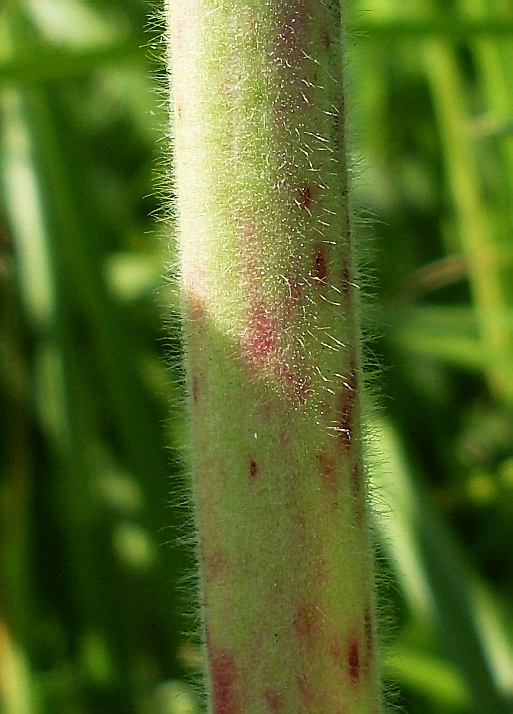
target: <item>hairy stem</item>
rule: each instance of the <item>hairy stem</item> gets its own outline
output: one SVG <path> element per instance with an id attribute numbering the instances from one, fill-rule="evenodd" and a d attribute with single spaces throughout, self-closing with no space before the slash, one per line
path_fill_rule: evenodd
<path id="1" fill-rule="evenodd" d="M 197 528 L 209 709 L 213 714 L 263 714 L 267 712 L 337 714 L 374 714 L 381 710 L 375 647 L 373 562 L 370 542 L 361 430 L 361 356 L 354 251 L 348 196 L 339 0 L 168 0 L 174 152 L 180 239 L 180 275 L 184 315 L 192 438 L 193 494 Z"/>

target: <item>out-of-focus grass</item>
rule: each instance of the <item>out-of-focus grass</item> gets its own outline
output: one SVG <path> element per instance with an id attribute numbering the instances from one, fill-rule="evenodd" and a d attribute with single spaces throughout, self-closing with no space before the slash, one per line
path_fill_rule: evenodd
<path id="1" fill-rule="evenodd" d="M 2 622 L 6 636 L 0 671 L 12 673 L 1 689 L 6 712 L 75 712 L 152 711 L 159 683 L 179 678 L 184 673 L 178 655 L 183 625 L 177 617 L 176 582 L 184 556 L 163 544 L 177 538 L 177 513 L 167 506 L 179 461 L 167 447 L 167 409 L 178 396 L 164 376 L 164 339 L 153 292 L 162 281 L 166 251 L 148 294 L 126 304 L 116 296 L 117 280 L 108 281 L 109 258 L 119 250 L 143 257 L 159 248 L 148 215 L 155 205 L 148 198 L 153 150 L 158 138 L 150 109 L 154 107 L 152 65 L 144 60 L 149 50 L 142 50 L 136 65 L 115 64 L 106 48 L 122 39 L 130 47 L 145 43 L 143 7 L 137 3 L 100 4 L 96 3 L 9 3 L 2 11 L 4 54 L 12 79 L 6 71 L 1 90 L 1 172 L 3 185 L 5 293 L 11 305 L 3 317 L 3 408 L 10 437 L 3 445 L 8 456 L 2 495 Z M 85 37 L 88 62 L 71 82 L 59 67 L 54 78 L 39 71 L 48 53 L 70 58 L 71 74 L 75 73 L 77 37 Z M 14 71 L 18 57 L 24 73 Z"/>
<path id="2" fill-rule="evenodd" d="M 186 633 L 187 586 L 178 581 L 190 565 L 188 553 L 170 545 L 182 537 L 187 515 L 178 506 L 184 449 L 176 297 L 163 278 L 172 226 L 157 224 L 153 214 L 165 214 L 155 168 L 165 155 L 165 117 L 154 85 L 164 82 L 160 46 L 147 21 L 149 4 L 142 0 L 9 0 L 0 7 L 0 408 L 2 418 L 0 490 L 0 712 L 7 714 L 171 713 L 195 711 L 194 699 L 183 678 L 198 666 L 198 654 Z M 510 69 L 513 52 L 513 7 L 508 0 L 460 0 L 446 1 L 352 0 L 350 90 L 356 150 L 364 159 L 355 179 L 355 200 L 377 219 L 357 229 L 362 237 L 372 233 L 371 271 L 376 275 L 376 296 L 369 309 L 370 353 L 386 369 L 380 378 L 381 410 L 371 421 L 376 505 L 384 515 L 377 519 L 382 598 L 394 621 L 384 647 L 384 671 L 405 711 L 417 714 L 505 713 L 513 709 L 513 516 L 513 86 Z"/>
<path id="3" fill-rule="evenodd" d="M 361 201 L 378 215 L 376 268 L 381 284 L 377 304 L 383 337 L 375 345 L 383 360 L 391 365 L 385 377 L 385 416 L 376 427 L 378 455 L 374 478 L 391 513 L 379 523 L 388 562 L 401 587 L 402 615 L 392 646 L 393 679 L 401 683 L 407 711 L 510 711 L 513 703 L 513 651 L 511 598 L 512 570 L 505 556 L 513 535 L 510 520 L 513 492 L 501 476 L 510 461 L 513 444 L 512 412 L 513 362 L 511 163 L 510 125 L 513 95 L 508 69 L 513 36 L 492 30 L 501 22 L 504 33 L 513 16 L 511 3 L 464 2 L 406 4 L 380 1 L 358 25 L 363 34 L 355 54 L 357 129 L 362 126 L 364 162 L 370 167 L 361 183 Z M 419 666 L 419 662 L 443 656 L 447 671 L 458 680 L 439 676 L 441 662 Z"/>

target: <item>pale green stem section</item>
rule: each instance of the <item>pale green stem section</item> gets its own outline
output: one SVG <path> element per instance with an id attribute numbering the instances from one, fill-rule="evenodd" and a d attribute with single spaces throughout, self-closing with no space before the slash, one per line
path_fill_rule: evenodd
<path id="1" fill-rule="evenodd" d="M 357 290 L 347 192 L 339 2 L 305 0 L 172 0 L 167 9 L 171 51 L 173 129 L 180 240 L 180 263 L 192 424 L 193 495 L 198 529 L 202 611 L 208 667 L 209 711 L 215 714 L 262 714 L 266 712 L 337 714 L 373 714 L 380 711 L 380 690 L 376 663 L 373 567 L 366 502 L 367 488 L 362 462 L 360 358 Z"/>

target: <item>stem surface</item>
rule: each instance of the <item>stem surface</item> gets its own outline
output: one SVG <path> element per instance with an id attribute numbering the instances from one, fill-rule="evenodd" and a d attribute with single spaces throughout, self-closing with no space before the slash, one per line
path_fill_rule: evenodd
<path id="1" fill-rule="evenodd" d="M 339 0 L 169 0 L 166 12 L 170 37 L 173 131 L 180 242 L 180 277 L 184 315 L 192 438 L 193 496 L 197 528 L 209 709 L 214 714 L 314 713 L 319 714 L 375 714 L 381 710 L 375 646 L 373 562 L 368 523 L 366 476 L 362 465 L 360 336 L 354 253 L 348 196 Z"/>

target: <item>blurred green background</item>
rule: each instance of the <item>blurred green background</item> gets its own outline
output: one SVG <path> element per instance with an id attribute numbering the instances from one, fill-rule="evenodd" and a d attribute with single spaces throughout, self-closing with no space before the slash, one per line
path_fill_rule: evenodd
<path id="1" fill-rule="evenodd" d="M 141 0 L 1 0 L 0 11 L 0 714 L 193 714 L 199 709 L 186 679 L 201 665 L 191 632 L 190 554 L 182 542 L 190 536 L 190 514 L 184 504 L 184 419 L 176 292 L 163 276 L 175 260 L 169 189 L 161 26 L 155 18 L 161 3 Z M 504 714 L 513 711 L 513 6 L 512 0 L 352 0 L 350 4 L 349 84 L 355 164 L 354 195 L 361 217 L 358 233 L 367 250 L 371 300 L 364 314 L 370 366 L 375 365 L 379 407 L 369 417 L 379 556 L 379 589 L 383 612 L 383 667 L 391 697 L 406 714 Z"/>

